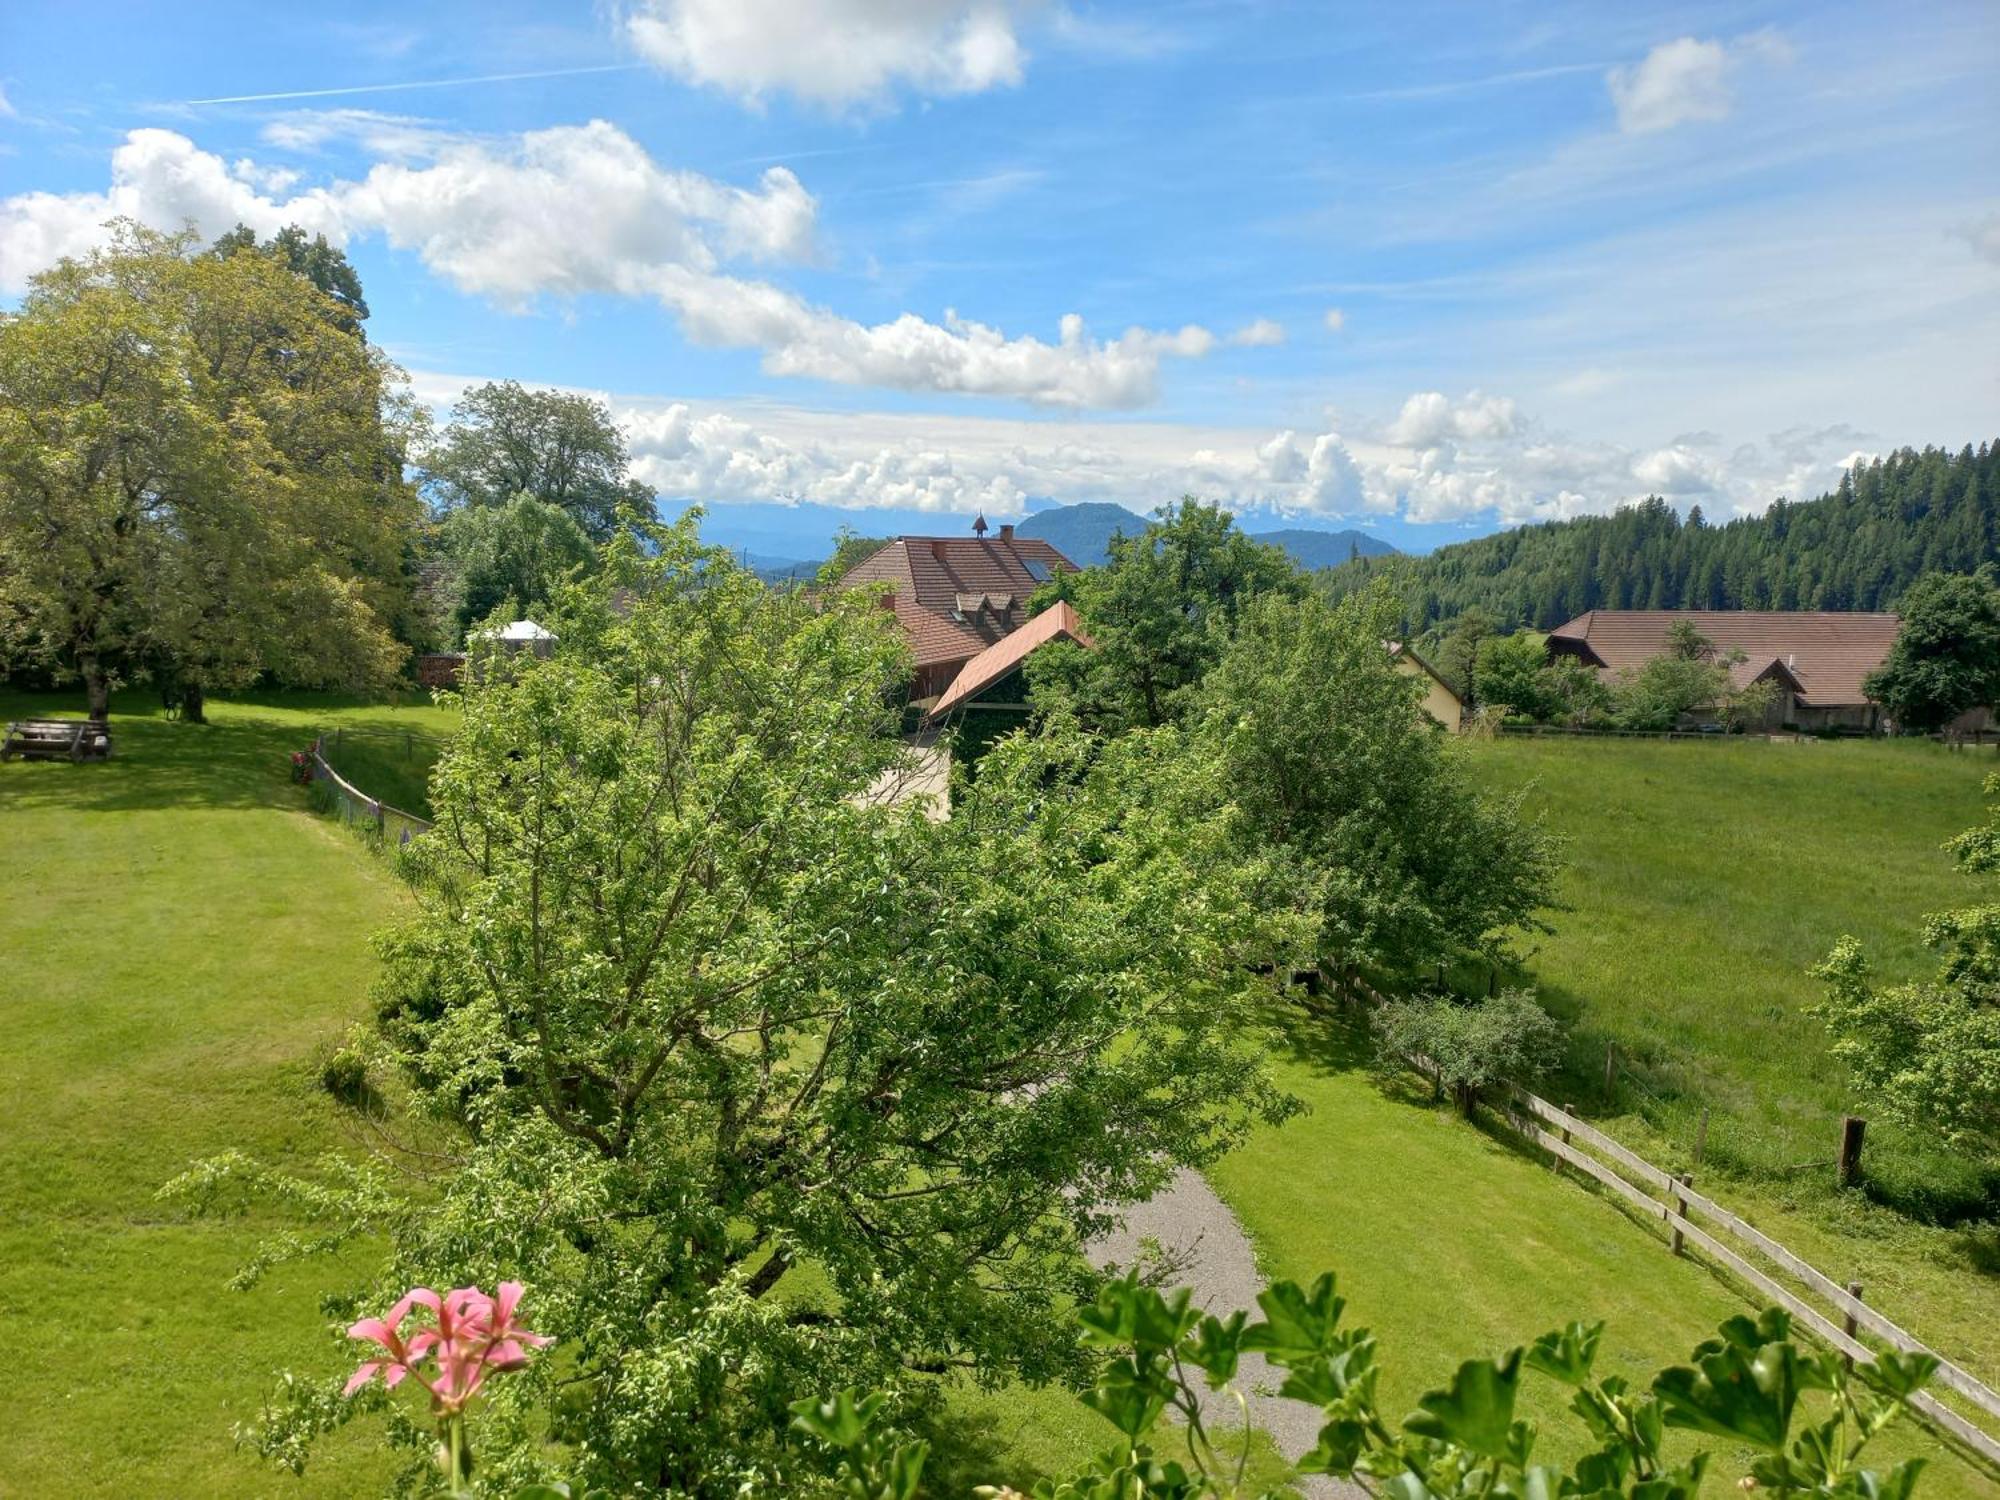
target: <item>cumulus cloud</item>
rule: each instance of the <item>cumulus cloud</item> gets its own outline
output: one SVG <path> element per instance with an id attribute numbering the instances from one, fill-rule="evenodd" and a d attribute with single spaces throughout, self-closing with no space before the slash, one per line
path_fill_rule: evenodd
<path id="1" fill-rule="evenodd" d="M 1389 425 L 1386 435 L 1391 443 L 1416 449 L 1434 448 L 1453 440 L 1503 438 L 1512 434 L 1516 424 L 1516 405 L 1511 398 L 1483 395 L 1475 390 L 1457 403 L 1438 391 L 1414 393 L 1405 402 L 1397 418 Z"/>
<path id="2" fill-rule="evenodd" d="M 1329 332 L 1337 334 L 1343 332 L 1347 317 L 1342 309 L 1336 307 L 1328 309 L 1324 315 L 1324 325 Z"/>
<path id="3" fill-rule="evenodd" d="M 359 181 L 339 181 L 290 194 L 296 174 L 223 161 L 172 130 L 135 130 L 113 154 L 110 186 L 104 193 L 27 193 L 0 202 L 0 289 L 19 291 L 34 272 L 101 242 L 105 220 L 122 215 L 169 230 L 190 222 L 207 239 L 241 221 L 264 235 L 289 222 L 341 244 L 377 233 L 459 289 L 520 311 L 541 298 L 597 294 L 655 300 L 675 314 L 687 336 L 702 344 L 759 349 L 768 372 L 851 384 L 1006 397 L 1055 406 L 1130 408 L 1155 399 L 1162 360 L 1202 358 L 1219 340 L 1199 324 L 1094 338 L 1075 314 L 1062 317 L 1055 340 L 1015 335 L 949 311 L 939 323 L 909 313 L 877 325 L 858 323 L 767 280 L 742 275 L 743 266 L 808 261 L 815 256 L 816 201 L 791 171 L 773 166 L 749 188 L 662 166 L 617 126 L 597 121 L 534 131 L 505 142 L 454 137 L 410 142 L 412 159 L 378 160 Z M 329 131 L 371 129 L 381 122 L 344 118 L 310 122 Z M 1257 323 L 1235 336 L 1241 343 L 1268 343 L 1276 324 Z"/>
<path id="4" fill-rule="evenodd" d="M 955 514 L 1019 515 L 1031 496 L 1113 501 L 1145 515 L 1165 499 L 1190 493 L 1237 508 L 1309 519 L 1354 521 L 1394 514 L 1419 525 L 1495 520 L 1506 525 L 1602 513 L 1657 493 L 1684 509 L 1698 502 L 1713 519 L 1761 512 L 1775 497 L 1808 498 L 1833 487 L 1845 466 L 1869 456 L 1867 436 L 1844 426 L 1789 430 L 1731 448 L 1710 434 L 1684 434 L 1654 448 L 1637 449 L 1550 432 L 1502 398 L 1481 397 L 1450 405 L 1476 415 L 1450 439 L 1417 448 L 1390 437 L 1402 415 L 1377 424 L 1357 422 L 1352 434 L 1064 419 L 1044 420 L 762 407 L 749 416 L 690 402 L 611 399 L 642 479 L 666 497 L 712 503 L 815 503 L 857 509 L 892 507 Z M 419 376 L 417 389 L 441 409 L 457 396 L 459 383 Z"/>
<path id="5" fill-rule="evenodd" d="M 1684 37 L 1655 46 L 1636 67 L 1613 67 L 1605 77 L 1623 132 L 1644 133 L 1668 129 L 1684 123 L 1725 119 L 1733 110 L 1732 76 L 1749 60 L 1788 61 L 1791 51 L 1778 33 L 1766 29 L 1728 42 Z"/>
<path id="6" fill-rule="evenodd" d="M 653 65 L 691 83 L 715 87 L 753 102 L 780 91 L 821 106 L 838 108 L 880 99 L 901 86 L 933 95 L 976 93 L 1021 82 L 1025 54 L 1016 31 L 1016 6 L 1001 0 L 640 0 L 623 12 L 622 29 L 631 46 Z"/>

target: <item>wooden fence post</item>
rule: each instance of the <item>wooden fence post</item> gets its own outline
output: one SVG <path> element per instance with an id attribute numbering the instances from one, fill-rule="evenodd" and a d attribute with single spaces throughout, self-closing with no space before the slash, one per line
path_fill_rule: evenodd
<path id="1" fill-rule="evenodd" d="M 1857 1334 L 1858 1320 L 1850 1309 L 1843 1316 L 1843 1329 L 1850 1338 Z M 1862 1284 L 1858 1281 L 1849 1281 L 1845 1287 L 1849 1295 L 1859 1301 L 1862 1296 Z M 1844 1356 L 1847 1369 L 1851 1371 L 1855 1365 L 1853 1357 L 1850 1352 Z"/>
<path id="2" fill-rule="evenodd" d="M 1841 1142 L 1838 1163 L 1838 1183 L 1843 1188 L 1854 1186 L 1860 1178 L 1860 1163 L 1867 1120 L 1849 1115 L 1843 1117 Z"/>
<path id="3" fill-rule="evenodd" d="M 1564 1146 L 1569 1146 L 1571 1139 L 1571 1133 L 1566 1123 L 1559 1127 L 1561 1139 Z M 1551 1164 L 1552 1169 L 1560 1176 L 1563 1166 L 1563 1158 L 1559 1155 L 1552 1155 Z M 1574 1109 L 1573 1105 L 1566 1103 L 1563 1107 L 1563 1114 L 1567 1117 L 1573 1114 Z"/>
<path id="4" fill-rule="evenodd" d="M 1694 1150 L 1694 1163 L 1699 1166 L 1703 1163 L 1710 1116 L 1709 1106 L 1703 1105 L 1700 1117 Z"/>
<path id="5" fill-rule="evenodd" d="M 1684 1233 L 1677 1221 L 1671 1229 L 1671 1252 L 1677 1256 L 1684 1253 Z M 1684 1192 L 1676 1191 L 1674 1195 L 1675 1206 L 1674 1211 L 1677 1218 L 1685 1218 L 1687 1211 L 1687 1200 Z M 1693 1174 L 1681 1173 L 1676 1180 L 1682 1190 L 1691 1186 Z"/>

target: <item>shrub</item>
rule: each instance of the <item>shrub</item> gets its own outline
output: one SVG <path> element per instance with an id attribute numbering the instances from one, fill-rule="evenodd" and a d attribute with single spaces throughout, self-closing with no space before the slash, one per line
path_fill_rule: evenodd
<path id="1" fill-rule="evenodd" d="M 337 1101 L 354 1108 L 365 1108 L 372 1100 L 373 1091 L 368 1078 L 366 1058 L 353 1047 L 342 1046 L 329 1053 L 322 1062 L 319 1075 L 320 1086 Z"/>
<path id="2" fill-rule="evenodd" d="M 1426 996 L 1392 1002 L 1375 1013 L 1374 1026 L 1382 1047 L 1398 1055 L 1422 1059 L 1440 1087 L 1449 1086 L 1464 1113 L 1471 1115 L 1482 1090 L 1505 1081 L 1527 1082 L 1550 1070 L 1561 1059 L 1562 1031 L 1527 990 L 1512 989 L 1490 998 L 1473 1002 Z"/>

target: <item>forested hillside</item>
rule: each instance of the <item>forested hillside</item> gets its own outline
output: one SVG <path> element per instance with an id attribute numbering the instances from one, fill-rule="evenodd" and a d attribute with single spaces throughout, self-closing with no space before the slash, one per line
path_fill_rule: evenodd
<path id="1" fill-rule="evenodd" d="M 1968 571 L 2000 555 L 2000 442 L 1951 452 L 1905 449 L 1849 471 L 1835 491 L 1811 502 L 1776 501 L 1764 515 L 1712 526 L 1695 507 L 1684 521 L 1667 501 L 1655 497 L 1607 516 L 1529 526 L 1440 549 L 1430 555 L 1359 559 L 1332 572 L 1333 587 L 1343 594 L 1375 578 L 1390 578 L 1405 605 L 1405 628 L 1412 635 L 1475 606 L 1490 613 L 1504 630 L 1524 625 L 1547 629 L 1591 608 L 1656 608 L 1876 610 L 1890 607 L 1917 576 L 1930 571 Z"/>

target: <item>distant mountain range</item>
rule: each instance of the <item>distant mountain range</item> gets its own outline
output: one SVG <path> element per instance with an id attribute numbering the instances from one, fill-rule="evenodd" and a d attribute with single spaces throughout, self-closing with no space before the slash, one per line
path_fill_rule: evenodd
<path id="1" fill-rule="evenodd" d="M 1145 530 L 1148 519 L 1116 504 L 1099 502 L 1068 505 L 1032 513 L 1016 527 L 1020 535 L 1046 540 L 1080 566 L 1089 566 L 1107 561 L 1111 538 L 1120 531 L 1133 536 Z M 1398 549 L 1379 538 L 1357 530 L 1326 531 L 1290 528 L 1250 534 L 1258 540 L 1283 547 L 1300 566 L 1313 570 L 1341 565 L 1357 557 L 1375 557 L 1396 554 Z"/>
<path id="2" fill-rule="evenodd" d="M 835 534 L 845 527 L 871 536 L 969 534 L 970 519 L 962 515 L 891 509 L 853 512 L 805 502 L 794 506 L 752 503 L 713 506 L 706 511 L 701 527 L 704 541 L 727 548 L 768 582 L 811 578 L 831 551 Z M 1016 528 L 1021 535 L 1045 539 L 1082 567 L 1106 561 L 1110 538 L 1120 530 L 1136 536 L 1149 524 L 1148 518 L 1116 504 L 1099 502 L 1056 506 L 1032 511 Z M 1327 531 L 1291 528 L 1251 533 L 1260 540 L 1281 546 L 1304 568 L 1317 569 L 1340 566 L 1355 558 L 1401 556 L 1397 548 L 1378 537 L 1356 530 Z M 663 500 L 659 508 L 664 519 L 677 516 L 690 502 Z"/>

